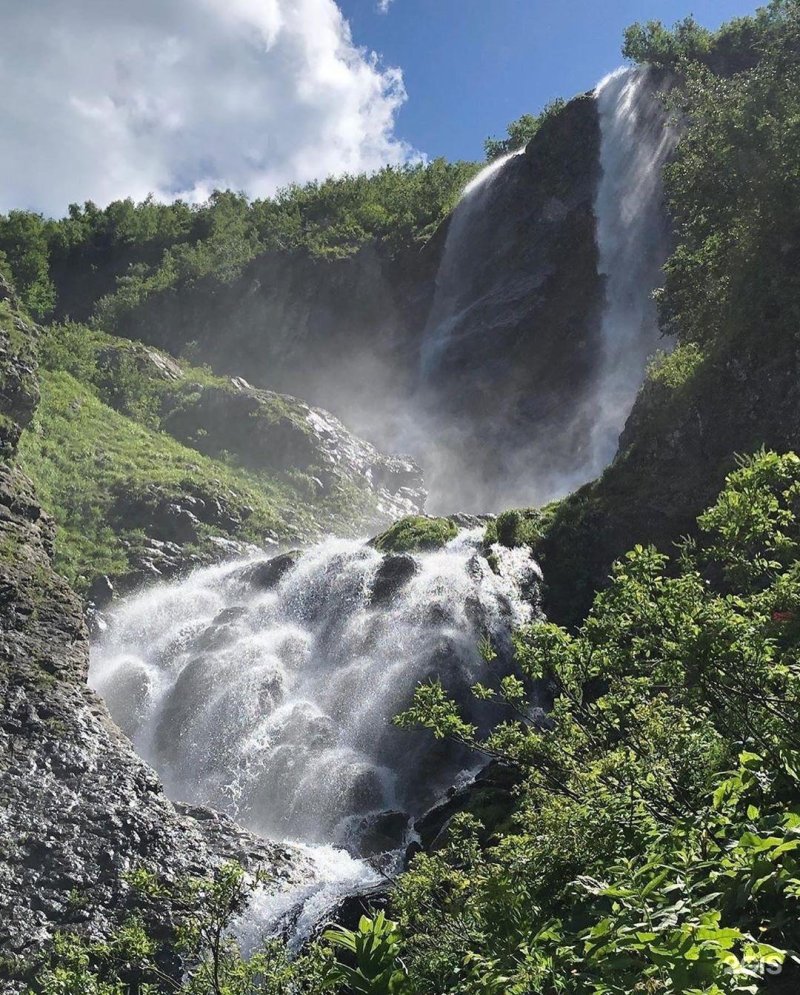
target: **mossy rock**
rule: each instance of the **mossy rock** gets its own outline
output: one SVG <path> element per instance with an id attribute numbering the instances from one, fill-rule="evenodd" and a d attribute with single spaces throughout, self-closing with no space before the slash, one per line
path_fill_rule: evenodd
<path id="1" fill-rule="evenodd" d="M 372 544 L 376 549 L 384 553 L 400 553 L 437 550 L 441 548 L 458 534 L 458 526 L 448 518 L 431 518 L 423 516 L 407 516 L 397 521 L 387 530 L 373 539 Z"/>

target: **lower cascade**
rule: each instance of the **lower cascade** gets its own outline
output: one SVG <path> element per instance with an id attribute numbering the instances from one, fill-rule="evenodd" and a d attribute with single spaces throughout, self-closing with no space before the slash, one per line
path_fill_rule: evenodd
<path id="1" fill-rule="evenodd" d="M 488 635 L 498 652 L 498 663 L 509 662 L 511 630 L 534 618 L 539 569 L 524 549 L 483 548 L 483 528 L 466 529 L 439 551 L 384 555 L 364 542 L 332 539 L 301 553 L 240 561 L 198 571 L 183 580 L 157 586 L 118 605 L 93 648 L 89 679 L 142 756 L 157 769 L 171 798 L 222 810 L 262 836 L 305 844 L 322 880 L 343 878 L 349 888 L 364 880 L 354 859 L 403 846 L 409 821 L 429 808 L 475 761 L 421 732 L 398 730 L 390 719 L 408 705 L 417 683 L 438 678 L 480 726 L 492 715 L 470 697 L 469 686 L 488 677 L 478 643 Z M 285 913 L 288 899 L 272 903 L 270 915 Z"/>

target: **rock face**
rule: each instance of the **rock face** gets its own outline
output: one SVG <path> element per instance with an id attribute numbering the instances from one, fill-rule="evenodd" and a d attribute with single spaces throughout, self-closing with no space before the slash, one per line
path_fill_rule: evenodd
<path id="1" fill-rule="evenodd" d="M 96 495 L 80 507 L 98 507 L 114 556 L 108 579 L 114 592 L 126 593 L 146 583 L 235 556 L 311 542 L 327 534 L 361 535 L 386 526 L 398 517 L 421 512 L 427 496 L 419 467 L 410 458 L 386 455 L 352 433 L 334 415 L 287 395 L 253 388 L 244 378 L 216 376 L 178 361 L 150 346 L 97 333 L 79 344 L 87 353 L 84 370 L 51 370 L 42 371 L 42 404 L 32 431 L 23 440 L 23 458 L 33 438 L 34 459 L 25 461 L 52 503 L 47 508 L 70 530 L 65 510 L 74 508 L 72 498 L 57 500 L 54 495 L 74 492 L 86 482 Z M 82 592 L 99 580 L 100 601 L 107 595 L 107 583 L 96 576 L 98 565 L 79 542 L 79 550 L 62 543 L 57 552 Z M 43 483 L 52 466 L 40 457 L 39 439 L 58 448 L 62 457 L 56 487 Z M 78 461 L 86 472 L 79 480 L 64 480 Z M 102 403 L 122 417 L 108 419 L 108 432 L 97 429 L 112 412 L 99 408 Z M 60 442 L 44 438 L 53 422 Z M 94 440 L 86 462 L 87 438 Z"/>
<path id="2" fill-rule="evenodd" d="M 250 262 L 239 279 L 227 285 L 200 281 L 193 290 L 161 295 L 124 319 L 118 332 L 179 355 L 191 341 L 194 355 L 218 371 L 235 377 L 246 376 L 251 383 L 302 397 L 341 416 L 347 425 L 383 449 L 397 449 L 399 437 L 376 425 L 374 413 L 380 410 L 382 422 L 401 412 L 400 402 L 414 389 L 419 335 L 430 305 L 444 235 L 443 231 L 421 250 L 410 250 L 397 258 L 370 244 L 348 259 L 313 259 L 302 252 L 266 254 Z"/>
<path id="3" fill-rule="evenodd" d="M 460 505 L 467 511 L 486 511 L 552 496 L 588 434 L 588 417 L 580 402 L 591 385 L 599 355 L 603 284 L 598 272 L 593 203 L 599 175 L 600 132 L 595 98 L 590 96 L 574 99 L 561 113 L 547 120 L 524 153 L 509 159 L 498 172 L 455 209 L 439 275 L 437 294 L 423 333 L 421 401 L 437 434 L 426 476 L 434 509 L 452 503 L 452 481 L 462 483 Z"/>
<path id="4" fill-rule="evenodd" d="M 167 800 L 154 773 L 137 756 L 111 720 L 103 702 L 87 688 L 88 640 L 81 602 L 52 568 L 54 526 L 38 505 L 29 482 L 13 464 L 13 445 L 35 404 L 35 371 L 29 354 L 35 330 L 21 316 L 7 287 L 0 315 L 0 368 L 3 458 L 0 469 L 0 944 L 0 987 L 5 992 L 22 991 L 36 959 L 57 929 L 75 927 L 103 936 L 136 901 L 124 873 L 143 865 L 166 877 L 206 873 L 219 860 L 235 857 L 250 865 L 263 864 L 279 878 L 293 879 L 300 864 L 286 847 L 268 844 L 237 828 L 231 821 L 204 810 L 178 808 Z"/>

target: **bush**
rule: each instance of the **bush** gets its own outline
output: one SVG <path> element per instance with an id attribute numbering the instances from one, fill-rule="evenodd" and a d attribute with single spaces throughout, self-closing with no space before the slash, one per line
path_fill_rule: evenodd
<path id="1" fill-rule="evenodd" d="M 484 143 L 485 158 L 490 161 L 522 148 L 532 140 L 546 121 L 560 112 L 566 105 L 566 101 L 561 98 L 557 98 L 546 105 L 539 115 L 525 114 L 508 125 L 506 139 L 487 138 Z"/>

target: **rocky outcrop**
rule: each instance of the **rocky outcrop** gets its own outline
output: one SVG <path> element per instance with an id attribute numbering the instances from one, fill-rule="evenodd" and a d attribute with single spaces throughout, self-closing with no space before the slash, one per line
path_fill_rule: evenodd
<path id="1" fill-rule="evenodd" d="M 308 487 L 318 498 L 340 492 L 354 492 L 343 499 L 358 504 L 358 491 L 362 492 L 361 503 L 374 505 L 373 520 L 377 522 L 421 511 L 427 499 L 421 472 L 412 459 L 381 454 L 373 446 L 352 434 L 337 418 L 294 397 L 256 389 L 240 378 L 235 378 L 227 386 L 191 384 L 183 391 L 165 399 L 164 429 L 181 441 L 212 457 L 232 452 L 245 467 L 305 477 Z"/>
<path id="2" fill-rule="evenodd" d="M 96 607 L 112 593 L 127 593 L 139 586 L 227 558 L 312 542 L 327 534 L 361 535 L 385 526 L 398 517 L 421 511 L 427 498 L 419 467 L 408 457 L 386 455 L 356 436 L 328 412 L 287 395 L 253 388 L 243 377 L 224 378 L 174 359 L 151 346 L 88 331 L 70 343 L 83 359 L 75 365 L 62 357 L 69 352 L 64 341 L 58 342 L 63 370 L 47 368 L 42 373 L 42 406 L 26 443 L 26 466 L 41 480 L 51 511 L 65 531 L 57 555 L 82 593 L 92 587 Z M 76 519 L 88 525 L 87 541 L 74 540 Z M 57 445 L 61 460 L 42 459 L 42 450 Z M 59 339 L 59 330 L 48 330 L 47 345 Z M 45 439 L 51 426 L 55 426 L 59 441 Z M 72 472 L 77 464 L 84 470 L 82 478 Z M 109 576 L 96 576 L 100 563 Z"/>
<path id="3" fill-rule="evenodd" d="M 467 511 L 484 511 L 549 497 L 559 489 L 559 479 L 580 460 L 577 455 L 589 434 L 590 416 L 580 406 L 593 380 L 601 346 L 599 329 L 605 289 L 598 273 L 593 202 L 599 175 L 600 134 L 596 101 L 588 95 L 571 101 L 560 113 L 547 119 L 524 153 L 512 158 L 474 197 L 480 201 L 472 218 L 460 220 L 457 212 L 470 209 L 469 199 L 455 211 L 450 224 L 462 226 L 455 244 L 445 250 L 458 258 L 444 262 L 439 281 L 450 281 L 449 267 L 458 270 L 443 308 L 435 304 L 423 333 L 427 340 L 445 339 L 433 363 L 424 373 L 419 399 L 433 428 L 427 460 L 422 456 L 433 509 L 458 503 Z"/>
<path id="4" fill-rule="evenodd" d="M 22 991 L 55 930 L 73 928 L 102 937 L 136 905 L 137 897 L 125 874 L 143 865 L 167 879 L 206 873 L 221 860 L 235 857 L 250 866 L 263 864 L 278 882 L 295 879 L 302 864 L 288 848 L 264 842 L 209 811 L 177 807 L 167 800 L 155 774 L 139 758 L 111 720 L 103 702 L 87 687 L 88 637 L 81 602 L 52 568 L 54 525 L 38 504 L 30 483 L 12 462 L 14 441 L 33 411 L 35 372 L 31 356 L 34 332 L 7 294 L 0 323 L 0 373 L 4 453 L 0 469 L 0 949 L 0 987 L 5 992 Z"/>

